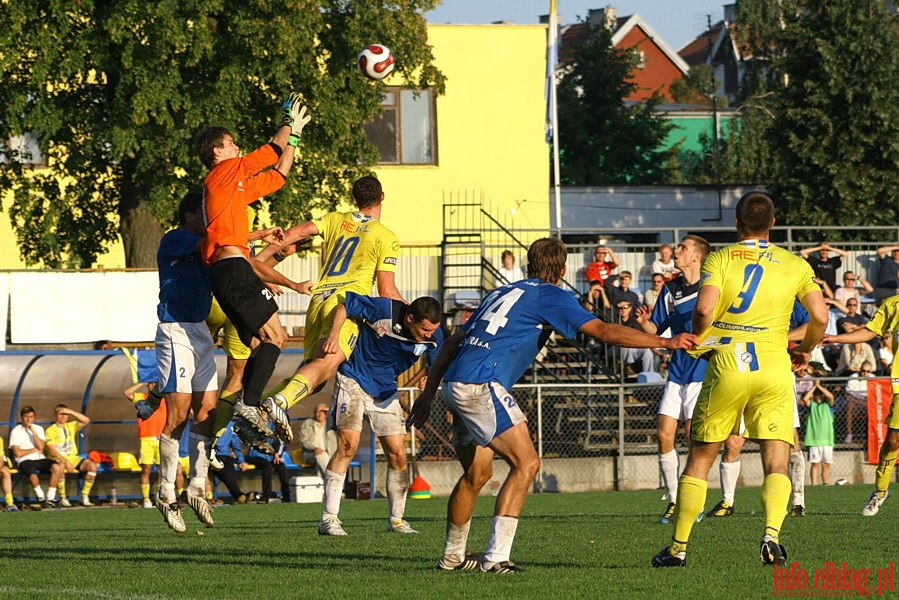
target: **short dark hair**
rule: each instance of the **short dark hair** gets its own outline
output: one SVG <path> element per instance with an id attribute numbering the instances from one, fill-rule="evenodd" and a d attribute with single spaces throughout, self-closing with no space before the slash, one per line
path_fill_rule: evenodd
<path id="1" fill-rule="evenodd" d="M 55 406 L 54 411 L 57 412 L 62 408 L 68 408 L 66 404 L 64 404 L 60 403 Z"/>
<path id="2" fill-rule="evenodd" d="M 509 250 L 504 250 L 501 254 L 501 260 L 505 260 L 506 256 L 511 257 L 514 259 L 514 254 Z"/>
<path id="3" fill-rule="evenodd" d="M 203 200 L 203 195 L 202 191 L 192 190 L 187 192 L 180 202 L 178 208 L 178 221 L 180 226 L 184 226 L 186 223 L 186 214 L 194 212 L 202 206 Z"/>
<path id="4" fill-rule="evenodd" d="M 35 409 L 32 406 L 28 405 L 24 405 L 20 410 L 20 417 L 24 417 L 27 414 L 31 413 L 35 413 Z"/>
<path id="5" fill-rule="evenodd" d="M 771 228 L 775 214 L 773 200 L 765 193 L 755 191 L 744 194 L 737 203 L 736 210 L 737 229 L 741 234 L 756 235 L 767 233 Z"/>
<path id="6" fill-rule="evenodd" d="M 204 126 L 196 135 L 194 141 L 194 148 L 195 152 L 203 164 L 210 170 L 215 164 L 215 157 L 214 150 L 223 146 L 225 135 L 231 135 L 228 129 L 222 126 Z"/>
<path id="7" fill-rule="evenodd" d="M 416 299 L 410 304 L 406 313 L 412 315 L 413 321 L 417 323 L 426 320 L 432 323 L 440 323 L 442 316 L 442 312 L 440 304 L 437 300 L 429 296 L 424 296 Z"/>
<path id="8" fill-rule="evenodd" d="M 689 240 L 693 241 L 696 249 L 701 255 L 703 258 L 708 255 L 711 251 L 711 247 L 708 241 L 704 238 L 700 236 L 692 234 L 688 234 L 683 237 L 683 240 Z"/>
<path id="9" fill-rule="evenodd" d="M 567 263 L 567 250 L 565 244 L 556 238 L 546 238 L 535 240 L 530 246 L 527 253 L 528 264 L 527 266 L 528 278 L 536 278 L 551 283 L 557 283 L 561 278 Z"/>
<path id="10" fill-rule="evenodd" d="M 381 202 L 383 195 L 382 187 L 379 180 L 373 176 L 363 176 L 356 181 L 353 186 L 352 191 L 353 198 L 358 208 L 362 209 L 374 206 Z"/>

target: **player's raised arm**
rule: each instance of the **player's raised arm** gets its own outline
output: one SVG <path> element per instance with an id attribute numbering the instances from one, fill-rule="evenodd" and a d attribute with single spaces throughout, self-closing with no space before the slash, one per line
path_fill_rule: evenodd
<path id="1" fill-rule="evenodd" d="M 698 342 L 698 338 L 690 333 L 682 333 L 670 338 L 664 338 L 628 327 L 617 324 L 605 323 L 597 319 L 592 319 L 580 327 L 580 332 L 604 342 L 620 346 L 638 348 L 664 348 L 672 350 L 681 349 L 687 350 L 693 348 Z"/>

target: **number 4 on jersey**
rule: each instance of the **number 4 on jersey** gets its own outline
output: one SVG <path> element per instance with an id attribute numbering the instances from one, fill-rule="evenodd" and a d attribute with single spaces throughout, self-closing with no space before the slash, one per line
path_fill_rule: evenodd
<path id="1" fill-rule="evenodd" d="M 483 314 L 481 315 L 480 320 L 489 322 L 485 329 L 486 333 L 493 335 L 497 333 L 499 329 L 505 326 L 508 321 L 507 314 L 524 293 L 524 289 L 515 288 L 497 297 L 486 306 Z"/>

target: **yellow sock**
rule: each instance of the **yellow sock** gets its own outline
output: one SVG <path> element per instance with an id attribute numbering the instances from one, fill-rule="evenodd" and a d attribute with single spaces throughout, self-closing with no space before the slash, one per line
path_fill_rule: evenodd
<path id="1" fill-rule="evenodd" d="M 682 475 L 679 480 L 679 484 L 675 512 L 675 527 L 672 539 L 671 551 L 674 553 L 686 550 L 688 540 L 697 516 L 704 509 L 707 493 L 707 481 L 698 478 Z"/>
<path id="2" fill-rule="evenodd" d="M 287 400 L 287 408 L 292 407 L 308 395 L 311 391 L 310 381 L 304 376 L 299 374 L 295 374 L 281 391 L 281 395 Z"/>
<path id="3" fill-rule="evenodd" d="M 92 489 L 94 483 L 94 479 L 86 479 L 82 488 L 82 495 L 89 495 Z"/>
<path id="4" fill-rule="evenodd" d="M 895 451 L 887 451 L 881 454 L 878 466 L 876 470 L 875 483 L 875 489 L 878 495 L 882 497 L 886 494 L 892 477 L 895 461 L 899 452 Z"/>
<path id="5" fill-rule="evenodd" d="M 765 528 L 764 535 L 770 535 L 777 543 L 781 526 L 786 515 L 792 489 L 792 485 L 788 476 L 778 473 L 771 473 L 764 478 L 761 495 L 762 504 L 765 515 Z"/>
<path id="6" fill-rule="evenodd" d="M 233 415 L 233 409 L 234 405 L 241 397 L 241 392 L 231 392 L 222 390 L 216 405 L 215 418 L 213 428 L 214 435 L 213 438 L 213 444 L 222 435 Z"/>
<path id="7" fill-rule="evenodd" d="M 150 498 L 150 484 L 140 484 L 141 493 L 144 500 L 149 500 Z"/>
<path id="8" fill-rule="evenodd" d="M 5 502 L 6 506 L 10 506 L 14 504 L 14 498 L 12 493 L 7 493 L 9 494 L 5 494 Z"/>
<path id="9" fill-rule="evenodd" d="M 291 379 L 287 378 L 279 381 L 276 385 L 265 392 L 264 396 L 267 397 L 273 396 L 282 392 L 285 387 L 287 386 Z"/>
<path id="10" fill-rule="evenodd" d="M 64 498 L 67 497 L 66 492 L 66 479 L 64 474 L 59 480 L 57 486 L 58 493 L 60 498 Z"/>

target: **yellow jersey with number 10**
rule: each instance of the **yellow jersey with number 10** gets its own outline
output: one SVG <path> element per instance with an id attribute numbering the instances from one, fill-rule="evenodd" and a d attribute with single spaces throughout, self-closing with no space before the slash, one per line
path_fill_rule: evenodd
<path id="1" fill-rule="evenodd" d="M 795 299 L 801 300 L 807 293 L 821 290 L 814 280 L 814 272 L 805 260 L 764 240 L 748 239 L 718 250 L 707 256 L 702 265 L 701 286 L 712 285 L 721 291 L 713 312 L 712 324 L 701 336 L 700 350 L 691 353 L 701 354 L 715 347 L 740 342 L 769 343 L 786 350 L 788 344 L 788 333 L 790 318 Z"/>
<path id="2" fill-rule="evenodd" d="M 333 212 L 313 220 L 325 242 L 325 254 L 319 280 L 312 289 L 313 294 L 338 290 L 343 293 L 350 291 L 370 296 L 377 271 L 395 271 L 399 247 L 398 237 L 377 219 L 356 212 Z"/>

